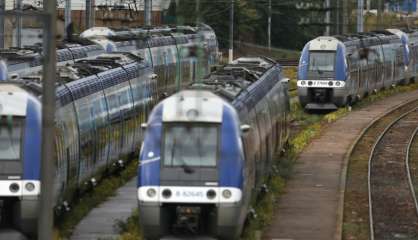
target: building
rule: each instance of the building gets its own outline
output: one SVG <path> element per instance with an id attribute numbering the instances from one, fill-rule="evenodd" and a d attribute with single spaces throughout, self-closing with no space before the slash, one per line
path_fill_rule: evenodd
<path id="1" fill-rule="evenodd" d="M 417 11 L 417 0 L 403 0 L 398 2 L 401 2 L 399 3 L 389 3 L 389 10 L 396 12 L 412 13 L 416 13 Z"/>

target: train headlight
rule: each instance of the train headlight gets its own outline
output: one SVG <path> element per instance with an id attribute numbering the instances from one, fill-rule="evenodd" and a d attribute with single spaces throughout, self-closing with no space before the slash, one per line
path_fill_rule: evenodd
<path id="1" fill-rule="evenodd" d="M 341 84 L 338 80 L 335 85 L 336 85 L 338 88 Z"/>
<path id="2" fill-rule="evenodd" d="M 147 196 L 151 198 L 152 198 L 156 196 L 156 190 L 153 188 L 151 188 L 147 190 Z"/>
<path id="3" fill-rule="evenodd" d="M 231 198 L 232 194 L 232 192 L 230 190 L 226 189 L 227 190 L 223 190 L 222 195 L 225 199 L 227 199 Z"/>
<path id="4" fill-rule="evenodd" d="M 212 190 L 208 190 L 207 193 L 207 198 L 210 199 L 214 199 L 216 196 L 216 192 L 215 191 L 211 189 Z"/>
<path id="5" fill-rule="evenodd" d="M 304 85 L 302 86 L 306 85 L 306 82 L 305 81 L 301 81 L 301 85 Z"/>
<path id="6" fill-rule="evenodd" d="M 313 82 L 312 81 L 308 81 L 308 85 L 311 86 L 313 85 Z"/>
<path id="7" fill-rule="evenodd" d="M 331 88 L 333 86 L 333 82 L 331 81 L 329 81 L 328 84 Z"/>
<path id="8" fill-rule="evenodd" d="M 32 183 L 30 182 L 25 184 L 25 189 L 30 192 L 31 192 L 35 189 L 35 185 Z"/>
<path id="9" fill-rule="evenodd" d="M 172 193 L 170 189 L 164 189 L 162 192 L 162 196 L 167 199 L 171 197 Z"/>
<path id="10" fill-rule="evenodd" d="M 19 185 L 17 183 L 13 183 L 9 186 L 9 190 L 13 193 L 15 193 L 19 191 L 20 189 Z"/>

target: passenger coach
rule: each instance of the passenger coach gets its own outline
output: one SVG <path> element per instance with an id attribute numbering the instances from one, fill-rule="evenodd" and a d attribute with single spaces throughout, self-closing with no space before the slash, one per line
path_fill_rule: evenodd
<path id="1" fill-rule="evenodd" d="M 140 166 L 138 170 L 138 195 L 140 220 L 145 238 L 156 239 L 169 234 L 202 234 L 227 239 L 239 239 L 252 200 L 270 175 L 276 153 L 283 149 L 288 137 L 288 123 L 289 104 L 287 80 L 282 78 L 281 68 L 274 62 L 265 58 L 239 58 L 231 64 L 222 67 L 200 82 L 194 84 L 187 90 L 182 91 L 164 100 L 153 109 L 147 124 L 143 125 L 147 130 L 140 154 Z"/>
<path id="2" fill-rule="evenodd" d="M 307 109 L 334 109 L 351 104 L 369 94 L 378 90 L 407 82 L 417 74 L 412 63 L 416 64 L 416 60 L 410 62 L 411 56 L 408 35 L 396 29 L 385 30 L 385 31 L 328 37 L 319 37 L 307 43 L 302 51 L 299 65 L 297 82 L 299 99 L 302 106 Z"/>

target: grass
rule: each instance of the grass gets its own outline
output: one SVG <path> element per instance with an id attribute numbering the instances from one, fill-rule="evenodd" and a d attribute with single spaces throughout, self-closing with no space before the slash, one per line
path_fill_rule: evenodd
<path id="1" fill-rule="evenodd" d="M 296 97 L 297 95 L 297 67 L 283 67 L 283 76 L 289 78 L 289 93 L 290 97 Z"/>
<path id="2" fill-rule="evenodd" d="M 138 223 L 139 217 L 139 213 L 138 209 L 135 209 L 132 215 L 125 221 L 119 221 L 117 224 L 117 228 L 121 234 L 121 235 L 118 240 L 137 240 L 142 239 L 142 235 L 141 230 Z"/>
<path id="3" fill-rule="evenodd" d="M 137 174 L 138 162 L 135 160 L 128 163 L 128 164 L 119 174 L 110 176 L 105 178 L 100 181 L 96 188 L 89 192 L 85 194 L 79 199 L 75 202 L 70 212 L 69 212 L 60 218 L 56 220 L 56 227 L 54 233 L 54 240 L 66 239 L 70 236 L 75 227 L 90 211 L 101 203 L 105 201 L 110 197 L 114 195 L 117 189 L 122 186 L 130 180 Z"/>

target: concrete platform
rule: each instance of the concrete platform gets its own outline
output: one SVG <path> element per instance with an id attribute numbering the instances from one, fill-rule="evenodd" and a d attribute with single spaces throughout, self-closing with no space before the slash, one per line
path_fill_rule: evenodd
<path id="1" fill-rule="evenodd" d="M 131 216 L 132 212 L 137 206 L 137 199 L 136 176 L 134 179 L 130 180 L 127 184 L 119 189 L 115 195 L 91 211 L 76 227 L 70 239 L 75 240 L 117 239 L 119 235 L 115 226 L 116 220 L 125 220 Z"/>
<path id="2" fill-rule="evenodd" d="M 365 127 L 373 120 L 399 105 L 413 99 L 418 99 L 418 90 L 414 92 L 399 94 L 376 102 L 368 106 L 350 113 L 346 116 L 328 126 L 317 139 L 313 140 L 297 159 L 293 176 L 286 186 L 285 193 L 278 201 L 278 207 L 271 225 L 263 235 L 263 239 L 321 240 L 340 239 L 341 235 L 342 194 L 345 184 L 345 157 L 352 145 Z"/>

